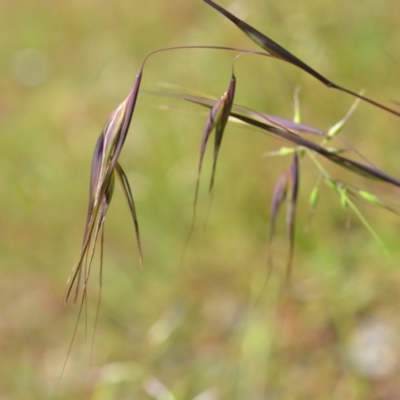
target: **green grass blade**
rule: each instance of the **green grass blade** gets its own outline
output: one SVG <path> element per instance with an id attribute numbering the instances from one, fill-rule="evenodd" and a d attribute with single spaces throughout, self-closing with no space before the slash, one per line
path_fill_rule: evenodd
<path id="1" fill-rule="evenodd" d="M 342 130 L 344 126 L 350 118 L 358 106 L 360 101 L 362 101 L 358 98 L 357 98 L 344 117 L 338 122 L 329 129 L 327 133 L 327 139 L 330 139 L 337 135 Z"/>
<path id="2" fill-rule="evenodd" d="M 281 148 L 277 150 L 264 153 L 264 157 L 283 157 L 289 155 L 291 155 L 297 151 L 298 150 L 294 147 L 281 147 Z"/>
<path id="3" fill-rule="evenodd" d="M 377 233 L 368 222 L 355 204 L 350 198 L 347 194 L 345 187 L 338 186 L 334 181 L 333 183 L 335 190 L 339 194 L 341 198 L 344 197 L 346 198 L 346 203 L 349 207 L 355 214 L 370 233 L 375 240 L 391 262 L 398 267 L 398 265 L 392 256 L 380 237 Z M 327 180 L 324 181 L 328 184 Z M 332 187 L 331 185 L 328 186 Z"/>
<path id="4" fill-rule="evenodd" d="M 399 214 L 398 212 L 381 201 L 380 198 L 373 194 L 364 190 L 356 189 L 356 191 L 361 198 L 371 204 L 374 205 L 378 206 L 398 215 Z"/>
<path id="5" fill-rule="evenodd" d="M 309 200 L 310 210 L 311 208 L 311 213 L 314 213 L 319 199 L 319 186 L 317 186 L 313 188 L 310 194 Z"/>

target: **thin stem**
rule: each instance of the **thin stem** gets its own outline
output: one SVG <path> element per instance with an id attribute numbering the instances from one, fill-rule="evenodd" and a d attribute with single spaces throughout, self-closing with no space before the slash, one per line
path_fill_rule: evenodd
<path id="1" fill-rule="evenodd" d="M 272 55 L 265 52 L 254 51 L 252 50 L 232 47 L 226 46 L 221 46 L 199 45 L 192 45 L 188 46 L 175 46 L 158 49 L 151 52 L 145 57 L 142 63 L 141 71 L 143 69 L 145 64 L 150 57 L 154 55 L 162 52 L 178 50 L 202 49 L 213 50 L 233 51 L 238 52 L 249 54 L 259 55 L 268 57 L 273 58 L 277 58 Z"/>

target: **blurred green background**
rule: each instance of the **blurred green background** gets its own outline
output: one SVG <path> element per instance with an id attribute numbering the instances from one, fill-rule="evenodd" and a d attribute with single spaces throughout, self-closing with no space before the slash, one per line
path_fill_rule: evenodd
<path id="1" fill-rule="evenodd" d="M 109 114 L 127 94 L 145 54 L 160 47 L 194 44 L 225 45 L 257 49 L 237 28 L 200 0 L 148 1 L 130 0 L 0 1 L 0 188 L 0 399 L 185 399 L 208 400 L 231 399 L 398 399 L 400 391 L 399 369 L 400 349 L 399 287 L 400 279 L 399 219 L 393 214 L 360 203 L 361 209 L 393 256 L 394 264 L 357 218 L 341 208 L 338 196 L 323 188 L 314 219 L 309 223 L 308 196 L 318 177 L 314 167 L 306 159 L 302 164 L 296 245 L 291 291 L 283 291 L 287 244 L 282 214 L 275 242 L 275 268 L 266 288 L 266 257 L 271 196 L 274 184 L 291 159 L 263 158 L 265 152 L 277 149 L 283 144 L 256 131 L 229 124 L 221 151 L 211 211 L 206 187 L 210 169 L 204 169 L 196 228 L 180 264 L 180 259 L 190 226 L 200 139 L 206 112 L 184 102 L 141 94 L 121 160 L 131 182 L 141 225 L 145 266 L 141 273 L 129 211 L 118 187 L 107 217 L 102 297 L 97 327 L 94 323 L 99 291 L 99 259 L 95 259 L 87 305 L 86 335 L 84 312 L 63 374 L 60 380 L 80 306 L 61 306 L 66 280 L 79 253 L 86 213 L 91 157 L 95 142 Z M 389 104 L 391 99 L 400 100 L 398 89 L 400 58 L 398 35 L 399 0 L 327 1 L 220 0 L 220 4 L 269 35 L 334 82 Z M 293 112 L 292 94 L 298 84 L 303 88 L 300 96 L 303 122 L 326 130 L 346 113 L 354 99 L 330 90 L 287 64 L 247 55 L 236 62 L 237 103 L 291 119 Z M 217 96 L 227 89 L 234 53 L 199 50 L 167 52 L 149 59 L 141 88 L 161 91 L 166 82 Z M 399 119 L 363 103 L 344 129 L 343 136 L 383 170 L 398 176 Z M 398 190 L 361 179 L 324 162 L 332 177 L 352 181 L 396 206 Z"/>

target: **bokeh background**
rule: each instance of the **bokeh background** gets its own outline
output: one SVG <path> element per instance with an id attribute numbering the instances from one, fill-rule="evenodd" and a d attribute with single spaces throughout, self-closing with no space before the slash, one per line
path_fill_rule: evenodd
<path id="1" fill-rule="evenodd" d="M 278 149 L 282 143 L 259 132 L 229 123 L 221 152 L 212 203 L 207 193 L 208 165 L 204 171 L 195 230 L 180 261 L 190 227 L 200 139 L 206 115 L 204 110 L 183 102 L 141 93 L 121 160 L 131 183 L 139 215 L 144 251 L 144 271 L 140 271 L 134 233 L 127 206 L 118 186 L 107 219 L 101 303 L 97 325 L 95 319 L 99 293 L 99 259 L 95 260 L 86 309 L 69 352 L 80 305 L 62 306 L 65 283 L 80 250 L 87 203 L 90 164 L 94 144 L 108 115 L 126 95 L 145 55 L 158 47 L 195 44 L 225 45 L 257 49 L 239 30 L 200 0 L 122 0 L 16 1 L 0 0 L 0 375 L 0 399 L 185 399 L 208 400 L 231 399 L 400 399 L 399 217 L 360 202 L 360 210 L 378 233 L 393 261 L 355 216 L 341 207 L 338 195 L 323 186 L 315 215 L 310 223 L 308 199 L 318 174 L 307 159 L 302 162 L 296 245 L 290 291 L 284 287 L 284 269 L 288 250 L 282 214 L 275 239 L 275 268 L 266 287 L 270 202 L 274 184 L 291 159 L 263 157 L 265 152 Z M 390 100 L 400 100 L 398 88 L 400 62 L 398 17 L 400 10 L 399 0 L 307 1 L 220 0 L 220 4 L 282 44 L 334 82 L 396 107 Z M 236 62 L 237 103 L 291 119 L 293 112 L 293 92 L 299 84 L 303 122 L 326 130 L 343 116 L 354 101 L 349 96 L 329 90 L 302 72 L 279 62 L 247 55 Z M 227 87 L 234 53 L 201 50 L 166 52 L 149 59 L 141 88 L 164 91 L 166 84 L 178 85 L 176 91 L 194 90 L 218 97 Z M 399 119 L 362 103 L 341 134 L 375 164 L 398 177 Z M 365 180 L 324 162 L 332 177 L 350 181 L 380 196 L 396 208 L 399 190 Z"/>

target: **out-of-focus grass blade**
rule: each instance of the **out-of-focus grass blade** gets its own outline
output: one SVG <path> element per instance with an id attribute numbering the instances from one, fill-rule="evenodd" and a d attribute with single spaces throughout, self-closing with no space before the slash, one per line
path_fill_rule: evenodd
<path id="1" fill-rule="evenodd" d="M 357 98 L 349 110 L 343 118 L 329 129 L 327 133 L 327 139 L 330 139 L 337 135 L 342 130 L 344 126 L 350 118 L 358 106 L 360 101 L 362 101 L 358 98 Z"/>
<path id="2" fill-rule="evenodd" d="M 125 173 L 119 163 L 117 163 L 115 169 L 117 175 L 121 182 L 126 199 L 127 199 L 131 214 L 134 224 L 137 244 L 139 253 L 141 268 L 143 267 L 143 258 L 141 242 L 137 214 L 132 194 L 128 180 Z"/>
<path id="3" fill-rule="evenodd" d="M 327 177 L 324 181 L 326 185 L 337 193 L 340 194 L 340 191 L 335 181 L 331 179 L 327 179 Z"/>
<path id="4" fill-rule="evenodd" d="M 310 207 L 307 224 L 306 226 L 307 228 L 308 229 L 316 212 L 316 208 L 319 200 L 320 192 L 319 186 L 320 186 L 321 179 L 321 175 L 320 175 L 316 184 L 310 193 L 309 198 L 309 209 Z"/>
<path id="5" fill-rule="evenodd" d="M 346 189 L 342 187 L 339 191 L 340 197 L 340 202 L 343 209 L 346 209 L 347 204 L 347 200 L 348 198 Z"/>
<path id="6" fill-rule="evenodd" d="M 364 200 L 373 205 L 384 208 L 384 209 L 393 213 L 397 215 L 400 215 L 397 211 L 392 208 L 388 206 L 377 196 L 365 190 L 356 189 L 357 194 Z"/>
<path id="7" fill-rule="evenodd" d="M 312 211 L 313 213 L 315 209 L 318 202 L 319 196 L 319 187 L 317 186 L 313 188 L 310 194 L 309 201 L 310 207 Z"/>
<path id="8" fill-rule="evenodd" d="M 295 232 L 295 221 L 297 204 L 299 181 L 299 158 L 297 152 L 293 155 L 293 161 L 290 167 L 284 171 L 278 180 L 275 186 L 272 199 L 271 212 L 271 225 L 268 246 L 268 264 L 269 268 L 268 277 L 272 269 L 273 263 L 273 253 L 272 244 L 275 233 L 277 217 L 280 209 L 286 198 L 287 199 L 286 222 L 288 238 L 289 238 L 289 251 L 287 261 L 286 277 L 288 282 L 291 271 L 294 250 Z"/>
<path id="9" fill-rule="evenodd" d="M 345 197 L 345 201 L 348 206 L 355 214 L 370 233 L 388 257 L 397 268 L 398 265 L 392 256 L 380 237 L 368 222 L 366 219 L 352 200 L 348 195 L 352 191 L 347 188 L 345 188 L 343 182 L 338 182 L 326 177 L 324 180 L 327 186 L 334 190 L 334 191 L 340 195 L 342 201 L 342 197 Z"/>
<path id="10" fill-rule="evenodd" d="M 359 190 L 357 191 L 359 195 L 359 196 L 368 202 L 372 204 L 382 206 L 384 205 L 380 199 L 376 196 L 373 194 L 363 190 Z"/>
<path id="11" fill-rule="evenodd" d="M 298 150 L 294 147 L 281 147 L 279 150 L 273 151 L 268 152 L 264 153 L 264 157 L 284 156 L 290 155 L 297 151 Z"/>
<path id="12" fill-rule="evenodd" d="M 268 276 L 269 276 L 273 266 L 273 253 L 272 244 L 275 234 L 277 217 L 280 209 L 287 196 L 289 175 L 289 170 L 285 170 L 279 178 L 275 186 L 272 198 L 271 207 L 271 219 L 270 232 L 268 244 Z"/>
<path id="13" fill-rule="evenodd" d="M 400 214 L 394 209 L 385 204 L 381 199 L 372 193 L 358 188 L 354 186 L 341 181 L 338 181 L 330 179 L 326 179 L 325 181 L 328 186 L 335 191 L 341 196 L 341 201 L 343 206 L 348 203 L 350 195 L 353 199 L 358 197 L 372 205 L 380 207 L 397 215 Z M 342 199 L 342 197 L 346 197 L 346 199 Z"/>
<path id="14" fill-rule="evenodd" d="M 285 170 L 278 180 L 275 186 L 273 194 L 271 210 L 271 232 L 274 233 L 275 229 L 277 216 L 280 208 L 282 204 L 286 197 L 288 184 L 289 172 L 288 170 Z"/>
<path id="15" fill-rule="evenodd" d="M 340 181 L 336 181 L 337 183 L 336 184 L 346 188 L 347 192 L 352 195 L 353 198 L 360 198 L 365 201 L 372 205 L 374 205 L 380 207 L 397 215 L 399 215 L 399 213 L 394 209 L 385 204 L 379 197 L 365 190 L 360 189 L 354 186 L 344 182 Z"/>
<path id="16" fill-rule="evenodd" d="M 293 159 L 292 165 L 290 166 L 289 173 L 289 180 L 290 196 L 288 200 L 287 214 L 286 219 L 287 225 L 287 229 L 289 240 L 289 252 L 287 266 L 287 282 L 291 273 L 292 263 L 294 250 L 295 234 L 295 221 L 297 205 L 298 194 L 299 180 L 300 175 L 299 172 L 299 158 L 297 153 L 295 153 Z"/>
<path id="17" fill-rule="evenodd" d="M 107 203 L 107 192 L 109 191 L 115 167 L 128 132 L 134 109 L 139 91 L 142 74 L 142 68 L 137 75 L 133 86 L 130 92 L 124 101 L 111 114 L 106 124 L 101 133 L 96 145 L 93 157 L 90 184 L 89 203 L 83 242 L 78 260 L 73 268 L 67 283 L 66 293 L 64 299 L 64 305 L 68 301 L 72 288 L 76 283 L 76 288 L 74 301 L 76 301 L 80 285 L 80 280 L 83 262 L 86 254 L 87 257 L 93 238 L 93 231 L 101 226 L 96 221 L 101 215 L 101 210 L 104 205 L 104 199 Z"/>
<path id="18" fill-rule="evenodd" d="M 238 18 L 234 15 L 211 0 L 202 0 L 206 3 L 218 11 L 237 26 L 240 29 L 255 43 L 273 56 L 296 66 L 309 74 L 328 87 L 333 88 L 351 95 L 397 116 L 400 116 L 400 113 L 373 100 L 334 83 L 326 78 L 271 39 L 248 24 Z"/>
<path id="19" fill-rule="evenodd" d="M 318 203 L 319 197 L 319 182 L 312 190 L 309 197 L 310 215 L 310 220 L 315 213 L 316 208 Z"/>
<path id="20" fill-rule="evenodd" d="M 300 123 L 301 121 L 301 114 L 300 105 L 299 96 L 301 89 L 300 85 L 299 87 L 298 85 L 295 89 L 293 96 L 294 106 L 294 116 L 293 121 L 296 123 Z"/>

